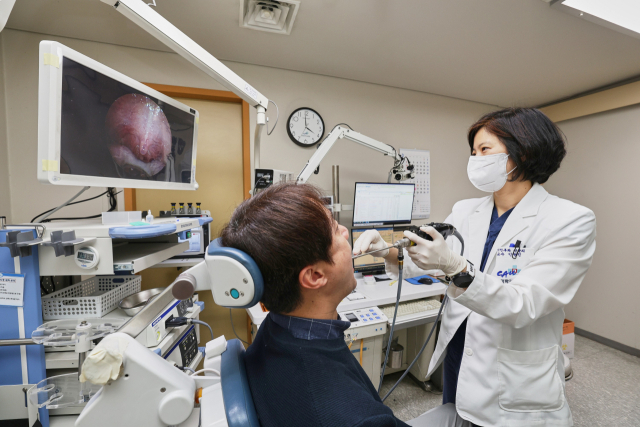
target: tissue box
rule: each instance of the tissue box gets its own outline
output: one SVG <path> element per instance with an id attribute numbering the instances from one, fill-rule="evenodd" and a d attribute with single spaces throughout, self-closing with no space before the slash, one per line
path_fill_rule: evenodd
<path id="1" fill-rule="evenodd" d="M 575 333 L 574 334 L 575 327 L 575 323 L 565 318 L 563 325 L 562 348 L 563 353 L 571 359 L 574 357 Z"/>

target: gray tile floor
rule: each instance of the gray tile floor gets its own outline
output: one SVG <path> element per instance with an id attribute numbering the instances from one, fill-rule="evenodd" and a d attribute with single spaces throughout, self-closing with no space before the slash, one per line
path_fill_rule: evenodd
<path id="1" fill-rule="evenodd" d="M 575 348 L 575 356 L 572 362 L 575 377 L 566 383 L 567 396 L 576 427 L 640 427 L 640 358 L 624 353 L 583 337 L 576 335 Z M 385 402 L 401 420 L 408 421 L 441 404 L 442 396 L 424 392 L 410 378 L 406 378 Z M 399 373 L 386 376 L 384 380 L 381 395 L 387 392 L 400 376 Z"/>

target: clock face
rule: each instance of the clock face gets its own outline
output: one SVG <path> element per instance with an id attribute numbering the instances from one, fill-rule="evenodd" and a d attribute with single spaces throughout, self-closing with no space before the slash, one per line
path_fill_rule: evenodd
<path id="1" fill-rule="evenodd" d="M 309 108 L 299 108 L 292 113 L 289 118 L 287 124 L 287 131 L 289 136 L 293 142 L 303 147 L 309 147 L 314 145 L 322 139 L 324 132 L 324 122 L 320 115 L 315 111 Z"/>

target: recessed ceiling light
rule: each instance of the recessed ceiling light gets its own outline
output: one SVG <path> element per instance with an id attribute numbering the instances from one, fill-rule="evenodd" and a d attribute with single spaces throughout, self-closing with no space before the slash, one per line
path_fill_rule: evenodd
<path id="1" fill-rule="evenodd" d="M 640 38 L 640 0 L 556 0 L 551 3 L 552 7 L 557 8 L 581 17 L 592 22 L 596 23 L 634 37 Z"/>

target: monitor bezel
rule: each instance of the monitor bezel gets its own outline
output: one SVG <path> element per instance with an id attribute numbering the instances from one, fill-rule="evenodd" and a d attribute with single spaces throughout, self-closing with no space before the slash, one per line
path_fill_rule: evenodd
<path id="1" fill-rule="evenodd" d="M 151 88 L 76 51 L 58 42 L 44 40 L 40 42 L 39 55 L 38 125 L 38 151 L 37 178 L 41 183 L 57 185 L 108 187 L 148 189 L 196 190 L 198 186 L 195 175 L 199 115 L 198 111 Z M 61 137 L 61 111 L 63 64 L 64 56 L 87 67 L 129 86 L 176 108 L 194 116 L 194 132 L 192 144 L 191 183 L 144 180 L 64 174 L 60 173 Z"/>
<path id="2" fill-rule="evenodd" d="M 394 185 L 408 185 L 413 186 L 412 208 L 411 217 L 413 216 L 413 205 L 415 202 L 415 183 L 394 183 L 372 182 L 355 182 L 354 189 L 354 197 L 352 223 L 352 227 L 357 227 L 368 228 L 379 227 L 387 225 L 412 224 L 411 223 L 413 219 L 398 221 L 385 221 L 381 222 L 359 223 L 355 223 L 355 216 L 357 189 L 358 184 L 371 184 Z"/>

